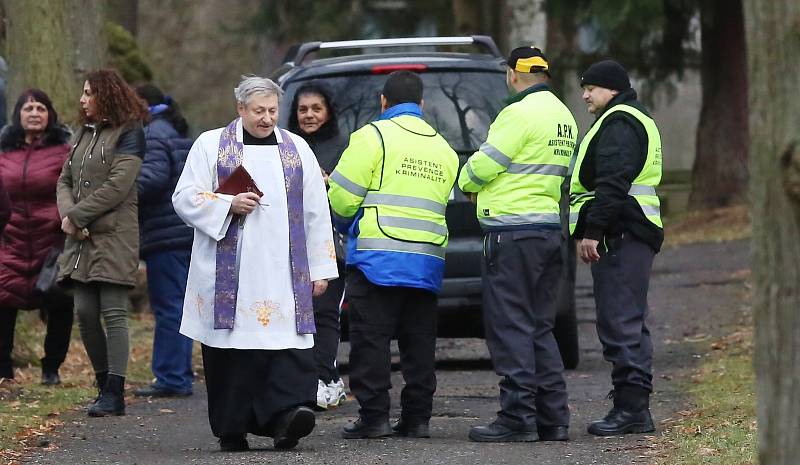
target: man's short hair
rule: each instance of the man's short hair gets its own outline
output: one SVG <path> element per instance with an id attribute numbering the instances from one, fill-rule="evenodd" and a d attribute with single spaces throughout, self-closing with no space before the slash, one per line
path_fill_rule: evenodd
<path id="1" fill-rule="evenodd" d="M 418 74 L 405 70 L 401 70 L 390 73 L 383 88 L 382 95 L 387 99 L 387 107 L 391 107 L 403 103 L 413 103 L 420 104 L 423 96 L 423 86 L 422 81 Z"/>
<path id="2" fill-rule="evenodd" d="M 249 99 L 255 95 L 263 94 L 268 96 L 272 95 L 276 95 L 280 101 L 284 91 L 274 82 L 270 79 L 252 75 L 243 75 L 239 84 L 234 90 L 234 93 L 237 103 L 241 104 L 246 106 Z"/>

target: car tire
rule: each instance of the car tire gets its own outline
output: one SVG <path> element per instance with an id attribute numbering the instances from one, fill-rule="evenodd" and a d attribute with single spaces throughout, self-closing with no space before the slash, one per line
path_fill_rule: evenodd
<path id="1" fill-rule="evenodd" d="M 577 368 L 579 361 L 579 349 L 577 321 L 573 305 L 571 311 L 566 311 L 557 315 L 554 329 L 554 335 L 559 348 L 564 368 L 571 370 Z"/>
<path id="2" fill-rule="evenodd" d="M 575 243 L 570 240 L 565 240 L 562 247 L 562 255 L 564 266 L 559 284 L 556 305 L 556 319 L 553 333 L 558 345 L 564 367 L 571 370 L 577 368 L 580 356 L 579 351 L 579 340 L 575 301 L 576 257 Z"/>

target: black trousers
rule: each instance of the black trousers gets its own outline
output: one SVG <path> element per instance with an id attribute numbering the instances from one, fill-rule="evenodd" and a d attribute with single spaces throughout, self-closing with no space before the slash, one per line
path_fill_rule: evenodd
<path id="1" fill-rule="evenodd" d="M 561 230 L 524 230 L 522 231 L 490 232 L 485 237 L 483 271 L 483 306 L 486 340 L 496 372 L 502 378 L 500 382 L 500 407 L 497 420 L 512 428 L 531 428 L 538 424 L 542 426 L 569 425 L 566 385 L 563 376 L 563 364 L 553 332 L 556 310 L 556 295 L 562 264 L 561 245 L 562 239 Z"/>
<path id="2" fill-rule="evenodd" d="M 349 304 L 349 327 L 351 347 L 350 360 L 350 389 L 360 404 L 359 414 L 363 420 L 370 423 L 387 421 L 390 413 L 391 364 L 390 353 L 390 342 L 393 336 L 397 337 L 400 353 L 400 363 L 405 384 L 401 393 L 402 417 L 411 423 L 427 423 L 431 417 L 433 395 L 436 389 L 435 362 L 436 332 L 436 295 L 428 291 L 414 288 L 377 286 L 369 281 L 359 269 L 350 266 L 347 271 L 347 293 Z"/>
<path id="3" fill-rule="evenodd" d="M 314 359 L 318 378 L 327 384 L 340 378 L 336 364 L 336 360 L 340 339 L 340 305 L 345 286 L 345 268 L 343 262 L 338 262 L 339 278 L 329 282 L 328 288 L 324 294 L 313 299 L 314 317 L 317 332 L 314 337 Z"/>
<path id="4" fill-rule="evenodd" d="M 317 380 L 313 370 L 313 354 L 311 349 L 257 350 L 216 348 L 201 344 L 208 399 L 208 413 L 212 433 L 217 437 L 250 433 L 263 436 L 273 436 L 274 423 L 281 413 L 298 406 L 312 406 L 316 404 Z"/>
<path id="5" fill-rule="evenodd" d="M 54 297 L 45 299 L 41 306 L 45 314 L 47 327 L 44 342 L 44 357 L 41 361 L 43 371 L 50 372 L 56 372 L 64 361 L 68 352 L 73 322 L 73 310 L 72 299 L 68 297 Z M 13 378 L 13 372 L 11 355 L 13 350 L 14 335 L 18 310 L 14 309 L 0 308 L 0 377 Z"/>
<path id="6" fill-rule="evenodd" d="M 652 392 L 652 356 L 653 348 L 650 333 L 645 321 L 648 312 L 647 295 L 655 250 L 629 233 L 624 233 L 620 238 L 606 239 L 605 244 L 608 250 L 601 250 L 599 262 L 592 264 L 591 268 L 593 279 L 597 318 L 597 331 L 603 347 L 604 359 L 612 363 L 612 382 L 616 390 L 624 385 L 640 387 Z"/>

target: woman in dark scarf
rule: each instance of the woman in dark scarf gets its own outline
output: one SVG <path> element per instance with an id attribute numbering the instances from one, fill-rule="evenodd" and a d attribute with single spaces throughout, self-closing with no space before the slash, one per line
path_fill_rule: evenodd
<path id="1" fill-rule="evenodd" d="M 318 376 L 317 407 L 322 410 L 337 406 L 346 399 L 345 387 L 336 367 L 336 358 L 340 337 L 340 304 L 344 291 L 345 258 L 343 252 L 343 237 L 334 232 L 334 239 L 337 243 L 337 260 L 340 278 L 330 282 L 326 292 L 321 296 L 314 298 L 314 310 L 317 333 L 315 337 L 314 353 Z M 322 170 L 326 184 L 328 175 L 333 171 L 347 145 L 348 138 L 340 133 L 336 118 L 336 111 L 327 89 L 320 85 L 312 83 L 303 86 L 298 90 L 292 103 L 288 126 L 290 130 L 304 138 L 316 156 Z"/>

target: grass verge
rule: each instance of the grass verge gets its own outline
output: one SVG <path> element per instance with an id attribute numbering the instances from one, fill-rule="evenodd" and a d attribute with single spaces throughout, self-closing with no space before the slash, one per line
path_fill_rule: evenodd
<path id="1" fill-rule="evenodd" d="M 665 218 L 665 247 L 672 247 L 701 242 L 719 242 L 750 238 L 752 234 L 752 226 L 748 206 L 736 206 L 732 207 L 684 213 L 675 217 Z"/>
<path id="2" fill-rule="evenodd" d="M 746 327 L 711 345 L 712 353 L 684 386 L 693 408 L 679 412 L 676 417 L 661 422 L 666 432 L 656 439 L 657 459 L 652 463 L 660 465 L 748 465 L 757 463 L 754 376 L 752 364 L 752 327 Z"/>
<path id="3" fill-rule="evenodd" d="M 50 447 L 49 434 L 62 423 L 61 416 L 66 412 L 80 410 L 96 395 L 93 372 L 75 323 L 69 352 L 66 360 L 59 370 L 62 380 L 60 386 L 48 387 L 40 385 L 40 370 L 39 359 L 44 355 L 42 346 L 46 327 L 38 316 L 38 312 L 19 312 L 13 357 L 15 361 L 15 380 L 0 382 L 0 464 L 16 464 L 24 457 L 26 449 L 35 447 L 44 448 Z M 129 322 L 131 351 L 127 384 L 139 385 L 148 383 L 152 376 L 150 369 L 152 338 L 154 324 L 151 313 L 131 315 Z"/>

